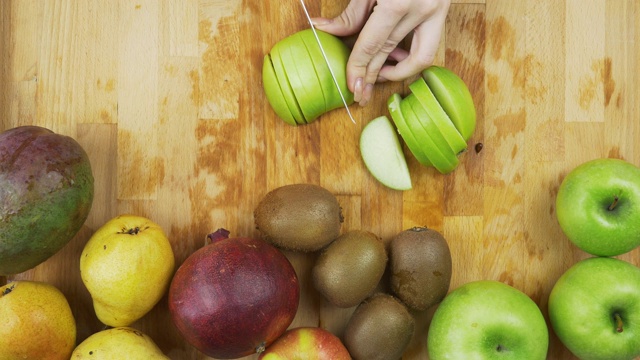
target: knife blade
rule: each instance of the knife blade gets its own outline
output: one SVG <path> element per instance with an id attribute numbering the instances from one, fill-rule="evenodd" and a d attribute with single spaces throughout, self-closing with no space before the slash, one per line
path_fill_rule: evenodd
<path id="1" fill-rule="evenodd" d="M 351 113 L 348 105 L 342 92 L 332 68 L 325 51 L 320 40 L 318 36 L 314 25 L 308 11 L 306 6 L 304 0 L 300 0 L 300 2 L 311 29 L 314 35 L 316 41 L 321 51 L 322 55 L 331 75 L 333 82 L 337 89 L 346 110 L 351 121 L 355 124 L 356 122 Z"/>

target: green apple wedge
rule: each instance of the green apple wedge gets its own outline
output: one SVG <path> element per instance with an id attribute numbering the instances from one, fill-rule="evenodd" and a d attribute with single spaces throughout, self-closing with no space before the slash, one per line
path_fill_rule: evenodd
<path id="1" fill-rule="evenodd" d="M 433 127 L 430 132 L 424 129 L 420 120 L 413 110 L 406 98 L 401 101 L 400 107 L 405 120 L 414 137 L 418 142 L 423 152 L 429 159 L 431 163 L 437 170 L 443 174 L 447 174 L 453 171 L 457 166 L 459 162 L 458 158 L 448 146 L 446 141 L 438 131 Z M 412 95 L 411 93 L 408 97 Z"/>
<path id="2" fill-rule="evenodd" d="M 423 78 L 419 78 L 408 86 L 415 97 L 419 104 L 424 111 L 419 111 L 419 108 L 413 107 L 417 114 L 423 114 L 425 121 L 430 121 L 434 123 L 439 131 L 447 142 L 454 153 L 457 155 L 463 152 L 467 149 L 467 143 L 449 117 L 443 109 Z"/>
<path id="3" fill-rule="evenodd" d="M 401 190 L 408 190 L 412 188 L 411 178 L 405 157 L 395 128 L 389 119 L 385 116 L 380 116 L 369 122 L 363 129 L 360 136 L 360 153 L 367 168 L 373 176 L 384 185 L 392 189 Z"/>
<path id="4" fill-rule="evenodd" d="M 320 83 L 311 60 L 304 44 L 301 39 L 294 34 L 282 40 L 274 46 L 280 54 L 283 66 L 292 89 L 298 103 L 305 119 L 306 123 L 310 123 L 322 114 L 326 112 L 324 95 L 320 90 Z"/>
<path id="5" fill-rule="evenodd" d="M 284 99 L 290 110 L 294 119 L 298 125 L 306 124 L 304 117 L 288 79 L 277 46 L 274 46 L 270 52 L 271 62 L 273 63 L 274 71 L 276 75 L 284 96 Z"/>
<path id="6" fill-rule="evenodd" d="M 402 99 L 400 95 L 395 93 L 388 98 L 387 106 L 392 119 L 395 124 L 400 135 L 411 152 L 420 164 L 429 167 L 433 166 L 427 156 L 423 153 L 422 149 L 407 125 L 401 110 L 401 103 Z"/>
<path id="7" fill-rule="evenodd" d="M 316 39 L 311 29 L 306 29 L 297 33 L 304 43 L 308 51 L 325 97 L 326 103 L 326 111 L 344 107 L 343 103 L 321 51 Z M 346 76 L 346 66 L 350 53 L 349 48 L 337 37 L 317 29 L 316 32 L 326 54 L 341 91 L 348 105 L 354 103 L 353 96 L 347 85 Z"/>
<path id="8" fill-rule="evenodd" d="M 430 66 L 422 72 L 422 76 L 438 101 L 466 142 L 470 139 L 474 132 L 476 124 L 476 112 L 472 97 L 464 81 L 454 73 L 448 69 L 438 66 Z"/>
<path id="9" fill-rule="evenodd" d="M 283 92 L 276 75 L 270 55 L 268 54 L 264 56 L 262 71 L 263 83 L 264 91 L 268 101 L 276 114 L 287 123 L 294 126 L 298 125 L 293 116 L 285 100 Z"/>

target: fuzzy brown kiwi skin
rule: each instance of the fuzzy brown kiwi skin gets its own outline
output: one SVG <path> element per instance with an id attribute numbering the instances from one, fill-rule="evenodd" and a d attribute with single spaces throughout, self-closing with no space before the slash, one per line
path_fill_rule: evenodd
<path id="1" fill-rule="evenodd" d="M 411 310 L 423 311 L 442 301 L 448 292 L 450 285 L 452 270 L 452 260 L 450 250 L 444 237 L 437 231 L 422 227 L 416 227 L 403 231 L 391 240 L 389 247 L 390 254 L 391 286 L 393 293 L 407 305 Z"/>
<path id="2" fill-rule="evenodd" d="M 415 331 L 415 320 L 405 305 L 398 299 L 391 295 L 384 293 L 377 293 L 358 305 L 346 326 L 344 336 L 344 343 L 354 360 L 377 360 L 400 359 L 410 343 Z"/>
<path id="3" fill-rule="evenodd" d="M 319 250 L 329 244 L 339 236 L 341 225 L 343 221 L 342 209 L 336 197 L 328 190 L 320 186 L 312 184 L 291 184 L 274 189 L 267 193 L 259 203 L 254 211 L 255 224 L 263 239 L 278 247 L 288 250 L 304 252 L 313 252 Z"/>
<path id="4" fill-rule="evenodd" d="M 318 257 L 313 267 L 312 272 L 314 287 L 332 304 L 338 307 L 345 308 L 356 306 L 369 296 L 375 290 L 385 271 L 388 259 L 385 245 L 378 236 L 368 231 L 358 230 L 352 230 L 340 236 L 325 248 Z"/>

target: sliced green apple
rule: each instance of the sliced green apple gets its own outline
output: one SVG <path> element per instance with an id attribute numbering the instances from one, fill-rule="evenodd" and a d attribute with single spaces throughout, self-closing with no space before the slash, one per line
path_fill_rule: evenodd
<path id="1" fill-rule="evenodd" d="M 280 54 L 283 66 L 295 97 L 307 123 L 311 122 L 326 111 L 324 95 L 320 89 L 320 84 L 314 68 L 305 46 L 301 39 L 295 36 L 291 36 L 284 39 L 274 46 Z"/>
<path id="2" fill-rule="evenodd" d="M 417 114 L 426 113 L 430 119 L 437 127 L 440 132 L 449 145 L 454 154 L 459 154 L 467 149 L 467 143 L 456 127 L 443 109 L 423 78 L 419 78 L 408 86 L 412 92 L 424 111 L 417 112 Z M 414 111 L 421 110 L 418 108 L 414 108 Z"/>
<path id="3" fill-rule="evenodd" d="M 270 54 L 276 76 L 282 90 L 284 97 L 284 99 L 296 122 L 301 125 L 306 123 L 304 116 L 300 108 L 291 86 L 282 62 L 281 56 L 277 44 L 271 49 Z"/>
<path id="4" fill-rule="evenodd" d="M 311 28 L 298 32 L 298 34 L 302 39 L 309 53 L 322 88 L 325 98 L 327 111 L 342 107 L 344 106 L 342 100 L 331 75 L 331 73 Z M 346 65 L 350 54 L 350 50 L 339 38 L 322 31 L 316 30 L 319 39 L 326 54 L 341 91 L 348 105 L 353 104 L 353 95 L 347 87 L 346 76 Z"/>
<path id="5" fill-rule="evenodd" d="M 384 185 L 390 188 L 398 190 L 407 190 L 412 188 L 410 175 L 406 160 L 395 128 L 386 116 L 381 116 L 374 119 L 367 124 L 361 132 L 360 141 L 360 149 L 363 160 L 367 168 L 374 177 Z"/>
<path id="6" fill-rule="evenodd" d="M 264 58 L 262 72 L 264 90 L 268 101 L 276 114 L 287 123 L 294 126 L 298 125 L 293 116 L 285 100 L 281 85 L 279 84 L 269 53 Z"/>
<path id="7" fill-rule="evenodd" d="M 460 133 L 466 142 L 469 140 L 473 134 L 476 124 L 476 112 L 472 96 L 463 80 L 450 70 L 443 67 L 435 66 L 430 66 L 422 72 L 422 76 L 433 93 L 435 97 Z"/>
<path id="8" fill-rule="evenodd" d="M 401 107 L 406 120 L 411 119 L 416 119 L 414 137 L 419 140 L 427 135 L 432 139 L 437 148 L 449 161 L 453 162 L 453 158 L 456 157 L 456 153 L 452 150 L 447 141 L 431 117 L 422 107 L 414 94 L 412 92 L 402 100 Z M 410 115 L 406 114 L 410 111 Z"/>
<path id="9" fill-rule="evenodd" d="M 418 145 L 436 169 L 443 174 L 449 173 L 455 169 L 459 162 L 457 157 L 448 147 L 447 143 L 442 139 L 444 142 L 435 142 L 433 134 L 427 133 L 422 126 L 417 116 L 413 111 L 409 103 L 405 99 L 399 105 L 409 130 L 413 133 L 414 138 L 418 141 Z M 450 150 L 446 153 L 442 152 L 441 147 Z"/>
<path id="10" fill-rule="evenodd" d="M 402 113 L 401 108 L 401 103 L 402 99 L 400 95 L 394 92 L 389 98 L 387 104 L 390 115 L 397 128 L 400 135 L 411 152 L 420 163 L 425 166 L 432 166 L 432 165 L 429 159 L 423 152 L 422 148 L 409 129 Z"/>

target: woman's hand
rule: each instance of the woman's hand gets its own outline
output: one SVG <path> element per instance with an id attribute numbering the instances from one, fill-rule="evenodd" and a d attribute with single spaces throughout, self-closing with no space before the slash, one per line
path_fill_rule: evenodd
<path id="1" fill-rule="evenodd" d="M 374 83 L 385 81 L 400 81 L 417 74 L 433 63 L 435 57 L 451 0 L 352 0 L 338 17 L 332 19 L 320 18 L 312 19 L 316 28 L 338 36 L 352 35 L 360 31 L 347 64 L 347 85 L 354 94 L 354 100 L 363 106 L 371 99 Z M 415 31 L 409 51 L 396 47 L 411 31 Z M 385 64 L 388 59 L 396 61 L 395 65 Z"/>

